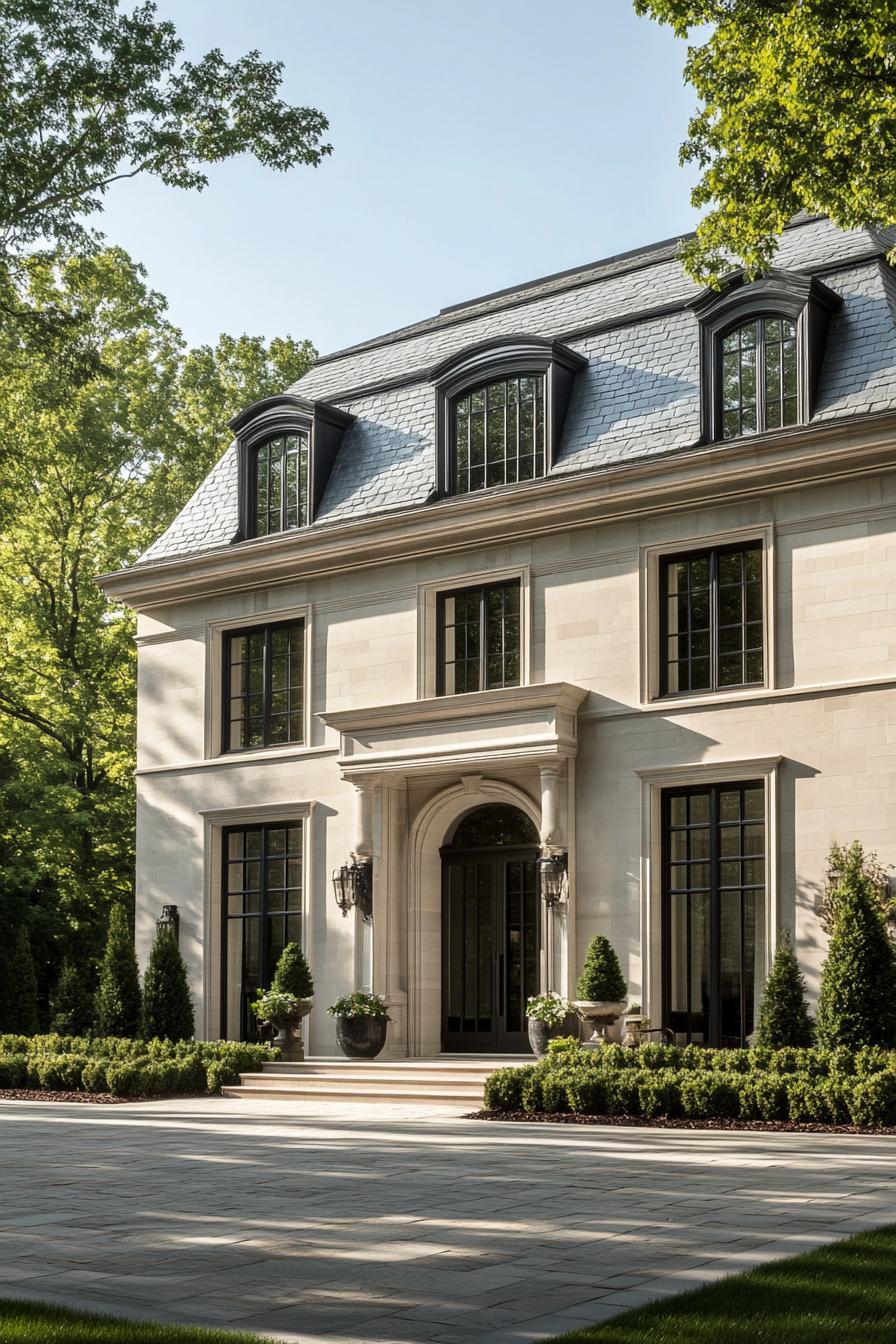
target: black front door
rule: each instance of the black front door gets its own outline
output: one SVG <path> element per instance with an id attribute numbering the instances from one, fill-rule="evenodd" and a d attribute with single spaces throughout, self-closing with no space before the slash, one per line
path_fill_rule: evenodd
<path id="1" fill-rule="evenodd" d="M 491 846 L 465 845 L 464 840 L 487 839 L 497 817 L 482 817 L 482 813 L 513 813 L 521 820 L 498 830 L 499 838 L 536 839 L 530 819 L 510 808 L 484 808 L 476 815 L 477 825 L 460 827 L 454 843 L 443 850 L 443 1046 L 446 1051 L 527 1053 L 526 999 L 539 991 L 539 932 L 536 865 L 537 848 L 532 844 Z"/>

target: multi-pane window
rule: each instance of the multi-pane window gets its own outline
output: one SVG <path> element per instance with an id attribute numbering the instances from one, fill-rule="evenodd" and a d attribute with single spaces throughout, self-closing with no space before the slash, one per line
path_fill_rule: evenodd
<path id="1" fill-rule="evenodd" d="M 509 377 L 476 389 L 456 399 L 453 404 L 454 466 L 454 488 L 457 493 L 466 493 L 488 487 L 540 477 L 545 474 L 545 422 L 544 375 Z"/>
<path id="2" fill-rule="evenodd" d="M 796 326 L 791 320 L 780 317 L 763 317 L 744 323 L 722 338 L 721 360 L 722 433 L 725 439 L 795 424 L 798 418 L 798 388 Z"/>
<path id="3" fill-rule="evenodd" d="M 760 781 L 665 791 L 663 798 L 663 841 L 664 1025 L 673 1031 L 676 1041 L 741 1047 L 754 1029 L 764 978 L 766 855 L 764 786 Z"/>
<path id="4" fill-rule="evenodd" d="M 517 580 L 440 594 L 438 598 L 438 662 L 437 693 L 443 696 L 520 685 L 520 584 Z"/>
<path id="5" fill-rule="evenodd" d="M 297 431 L 272 438 L 254 450 L 254 513 L 255 535 L 262 536 L 305 525 L 308 521 L 308 479 L 309 437 L 306 431 Z"/>
<path id="6" fill-rule="evenodd" d="M 304 695 L 304 621 L 230 632 L 225 636 L 224 751 L 302 742 L 304 733 L 303 711 Z"/>
<path id="7" fill-rule="evenodd" d="M 248 1006 L 259 988 L 268 988 L 279 957 L 288 942 L 302 942 L 302 875 L 303 833 L 301 821 L 290 821 L 229 829 L 224 836 L 224 949 L 225 989 L 222 1026 L 226 1039 L 248 1039 L 256 1035 L 256 1027 Z"/>
<path id="8" fill-rule="evenodd" d="M 761 543 L 755 543 L 662 558 L 660 569 L 660 620 L 661 694 L 718 690 L 764 682 L 763 564 Z"/>

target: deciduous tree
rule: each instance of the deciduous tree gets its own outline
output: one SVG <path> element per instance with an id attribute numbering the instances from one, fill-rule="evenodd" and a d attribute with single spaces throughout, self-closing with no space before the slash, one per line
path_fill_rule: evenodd
<path id="1" fill-rule="evenodd" d="M 684 75 L 701 100 L 680 153 L 683 163 L 696 163 L 703 173 L 691 197 L 695 207 L 710 207 L 698 227 L 696 240 L 685 248 L 686 265 L 695 277 L 716 282 L 737 260 L 752 277 L 769 267 L 786 221 L 800 211 L 829 216 L 840 228 L 896 224 L 896 8 L 886 0 L 634 0 L 636 10 L 671 26 L 679 37 L 696 37 L 688 52 Z"/>

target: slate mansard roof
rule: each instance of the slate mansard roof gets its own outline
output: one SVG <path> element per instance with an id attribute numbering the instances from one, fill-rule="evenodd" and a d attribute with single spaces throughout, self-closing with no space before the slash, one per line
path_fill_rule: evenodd
<path id="1" fill-rule="evenodd" d="M 686 276 L 677 258 L 678 240 L 671 241 L 448 308 L 426 320 L 322 358 L 288 391 L 309 400 L 325 401 L 352 413 L 356 420 L 344 436 L 312 530 L 335 522 L 423 505 L 435 484 L 436 395 L 429 372 L 447 357 L 494 336 L 519 335 L 557 338 L 587 358 L 588 366 L 577 375 L 553 474 L 592 471 L 612 464 L 681 451 L 696 444 L 700 438 L 699 327 L 691 305 L 705 292 Z M 825 219 L 796 220 L 782 236 L 775 267 L 819 276 L 843 301 L 831 323 L 812 423 L 896 409 L 896 277 L 883 259 L 895 237 L 873 228 L 840 232 Z M 164 534 L 147 551 L 139 563 L 171 559 L 229 546 L 238 529 L 237 454 L 233 444 Z"/>

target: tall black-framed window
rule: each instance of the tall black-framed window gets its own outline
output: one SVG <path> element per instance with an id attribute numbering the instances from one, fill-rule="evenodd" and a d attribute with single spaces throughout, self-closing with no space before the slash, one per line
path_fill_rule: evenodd
<path id="1" fill-rule="evenodd" d="M 467 493 L 491 486 L 533 479 L 545 475 L 545 379 L 543 374 L 510 377 L 491 382 L 456 398 L 452 407 L 452 432 L 454 452 L 454 492 Z"/>
<path id="2" fill-rule="evenodd" d="M 225 1039 L 254 1039 L 257 1034 L 255 1021 L 248 1007 L 258 989 L 268 987 L 285 944 L 302 941 L 302 907 L 303 823 L 298 820 L 229 828 L 224 831 L 223 877 L 222 1000 L 222 1034 Z"/>
<path id="3" fill-rule="evenodd" d="M 676 1042 L 741 1047 L 756 1026 L 759 1001 L 764 981 L 766 862 L 765 793 L 762 780 L 665 790 L 662 798 L 663 868 L 663 1024 L 673 1032 Z"/>
<path id="4" fill-rule="evenodd" d="M 270 438 L 252 450 L 253 468 L 253 501 L 254 535 L 259 537 L 306 525 L 309 520 L 309 433 L 302 429 Z"/>
<path id="5" fill-rule="evenodd" d="M 786 317 L 769 315 L 748 320 L 722 336 L 720 343 L 721 373 L 720 385 L 722 437 L 726 439 L 796 424 L 799 418 L 797 329 L 795 323 Z"/>
<path id="6" fill-rule="evenodd" d="M 223 751 L 232 751 L 271 746 L 302 743 L 304 739 L 304 693 L 305 623 L 300 620 L 227 632 L 224 639 Z"/>
<path id="7" fill-rule="evenodd" d="M 521 656 L 520 605 L 520 580 L 439 593 L 437 601 L 437 695 L 450 695 L 519 685 Z"/>
<path id="8" fill-rule="evenodd" d="M 660 564 L 660 689 L 663 694 L 721 690 L 764 683 L 764 592 L 762 542 L 756 542 L 663 557 Z"/>

